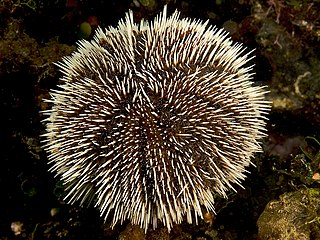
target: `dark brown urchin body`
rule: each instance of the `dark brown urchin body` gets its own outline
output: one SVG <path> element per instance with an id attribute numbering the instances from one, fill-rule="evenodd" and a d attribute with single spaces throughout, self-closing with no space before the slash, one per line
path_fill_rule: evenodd
<path id="1" fill-rule="evenodd" d="M 80 41 L 78 50 L 70 56 L 64 58 L 60 64 L 63 74 L 61 90 L 52 91 L 52 109 L 48 111 L 46 145 L 53 171 L 65 182 L 68 202 L 93 200 L 105 218 L 113 211 L 113 224 L 129 219 L 146 230 L 151 223 L 156 228 L 158 218 L 170 229 L 173 223 L 180 223 L 185 215 L 189 223 L 202 216 L 201 206 L 208 210 L 214 210 L 214 201 L 213 194 L 217 193 L 225 197 L 228 189 L 245 178 L 245 167 L 249 165 L 254 152 L 261 151 L 258 141 L 264 136 L 265 124 L 263 115 L 269 108 L 269 103 L 264 100 L 265 92 L 262 87 L 253 87 L 251 81 L 252 67 L 243 67 L 249 61 L 248 54 L 242 54 L 245 49 L 241 44 L 235 44 L 228 38 L 226 32 L 209 26 L 205 23 L 188 19 L 179 19 L 179 13 L 175 12 L 172 16 L 166 17 L 166 9 L 152 23 L 142 22 L 138 25 L 134 24 L 132 13 L 127 14 L 125 21 L 120 21 L 118 27 L 106 30 L 98 29 L 93 41 Z"/>

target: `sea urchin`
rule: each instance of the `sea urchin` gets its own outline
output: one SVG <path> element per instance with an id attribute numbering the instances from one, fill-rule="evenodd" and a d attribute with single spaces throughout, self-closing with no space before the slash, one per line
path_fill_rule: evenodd
<path id="1" fill-rule="evenodd" d="M 240 44 L 232 42 L 225 31 L 188 18 L 179 19 L 178 11 L 168 18 L 165 10 L 150 23 L 143 21 L 138 24 L 134 24 L 132 11 L 127 14 L 125 20 L 121 20 L 116 28 L 98 29 L 92 41 L 79 40 L 77 51 L 66 57 L 58 64 L 63 72 L 61 90 L 51 90 L 53 108 L 47 111 L 45 142 L 45 148 L 48 153 L 52 171 L 60 177 L 65 185 L 68 202 L 94 202 L 104 217 L 113 216 L 112 225 L 128 219 L 146 230 L 151 223 L 155 229 L 158 219 L 170 230 L 173 223 L 180 223 L 185 217 L 189 223 L 196 222 L 198 217 L 202 217 L 202 207 L 210 212 L 214 210 L 214 196 L 215 192 L 226 198 L 226 191 L 245 178 L 245 167 L 250 164 L 250 159 L 255 152 L 262 151 L 258 141 L 265 135 L 265 115 L 269 108 L 269 102 L 264 100 L 265 88 L 252 85 L 252 67 L 248 63 L 251 54 Z"/>

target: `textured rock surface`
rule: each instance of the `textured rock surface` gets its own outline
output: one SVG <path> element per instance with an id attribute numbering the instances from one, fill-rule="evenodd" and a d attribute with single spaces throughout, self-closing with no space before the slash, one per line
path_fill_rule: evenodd
<path id="1" fill-rule="evenodd" d="M 320 189 L 303 189 L 301 190 L 281 195 L 279 200 L 272 201 L 268 203 L 264 211 L 260 216 L 257 223 L 258 225 L 259 231 L 258 235 L 259 239 L 278 240 L 278 239 L 285 240 L 307 240 L 320 239 L 320 225 L 318 213 L 320 209 Z"/>

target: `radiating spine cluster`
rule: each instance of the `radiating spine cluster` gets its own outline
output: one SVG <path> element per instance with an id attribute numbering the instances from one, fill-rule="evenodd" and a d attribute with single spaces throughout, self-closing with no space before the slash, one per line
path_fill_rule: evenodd
<path id="1" fill-rule="evenodd" d="M 251 56 L 241 44 L 234 43 L 227 37 L 227 33 L 200 21 L 192 20 L 188 18 L 180 19 L 177 10 L 172 16 L 166 17 L 166 9 L 152 22 L 134 23 L 132 11 L 127 14 L 125 20 L 120 21 L 117 28 L 98 29 L 93 41 L 80 40 L 78 50 L 58 64 L 63 74 L 60 90 L 51 90 L 53 108 L 47 111 L 45 148 L 48 153 L 52 171 L 63 180 L 67 191 L 66 199 L 72 203 L 78 200 L 82 203 L 94 201 L 104 219 L 113 216 L 112 225 L 127 219 L 147 230 L 150 224 L 155 228 L 159 219 L 170 231 L 172 224 L 183 222 L 185 215 L 188 223 L 197 222 L 197 217 L 202 217 L 202 207 L 209 211 L 214 211 L 214 196 L 215 192 L 226 198 L 226 191 L 245 178 L 245 169 L 254 153 L 262 150 L 258 141 L 264 136 L 266 114 L 271 106 L 264 98 L 265 92 L 264 87 L 252 86 L 252 66 L 247 64 Z"/>

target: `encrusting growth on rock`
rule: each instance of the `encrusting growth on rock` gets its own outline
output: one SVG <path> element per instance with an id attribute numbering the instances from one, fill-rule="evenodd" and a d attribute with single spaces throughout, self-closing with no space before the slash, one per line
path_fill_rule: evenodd
<path id="1" fill-rule="evenodd" d="M 252 86 L 252 65 L 248 64 L 251 54 L 241 44 L 232 42 L 225 31 L 209 25 L 200 21 L 187 18 L 180 19 L 177 11 L 168 17 L 166 8 L 151 22 L 142 21 L 138 24 L 134 23 L 132 11 L 127 14 L 125 20 L 121 20 L 116 28 L 98 29 L 92 41 L 80 40 L 77 49 L 71 56 L 64 57 L 58 65 L 62 71 L 60 90 L 51 90 L 52 99 L 47 101 L 53 104 L 52 108 L 44 113 L 48 115 L 46 121 L 45 148 L 48 153 L 52 171 L 64 182 L 67 201 L 71 203 L 78 201 L 82 204 L 86 202 L 94 202 L 104 218 L 112 217 L 112 226 L 128 219 L 134 224 L 138 224 L 146 231 L 150 224 L 155 228 L 159 219 L 170 231 L 174 223 L 181 223 L 185 218 L 189 223 L 198 222 L 198 217 L 203 217 L 202 209 L 214 212 L 214 194 L 219 193 L 223 198 L 234 183 L 240 185 L 245 176 L 246 170 L 254 153 L 262 150 L 258 140 L 265 136 L 265 114 L 269 111 L 270 103 L 264 99 L 265 92 L 264 87 Z"/>

